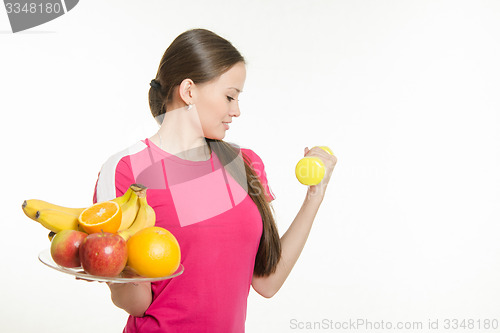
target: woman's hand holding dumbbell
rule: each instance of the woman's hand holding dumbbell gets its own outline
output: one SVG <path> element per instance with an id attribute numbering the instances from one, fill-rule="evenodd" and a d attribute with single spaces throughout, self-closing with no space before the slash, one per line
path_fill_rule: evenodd
<path id="1" fill-rule="evenodd" d="M 337 160 L 330 148 L 323 146 L 316 146 L 311 149 L 305 148 L 304 151 L 304 157 L 297 163 L 295 171 L 297 179 L 303 184 L 309 186 L 309 193 L 312 195 L 324 195 L 327 186 L 334 168 L 337 162 Z"/>

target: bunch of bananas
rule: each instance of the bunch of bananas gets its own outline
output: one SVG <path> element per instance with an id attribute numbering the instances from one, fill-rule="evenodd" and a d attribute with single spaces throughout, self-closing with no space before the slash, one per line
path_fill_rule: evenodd
<path id="1" fill-rule="evenodd" d="M 146 194 L 147 188 L 139 184 L 132 184 L 123 195 L 112 200 L 119 204 L 122 214 L 122 218 L 120 226 L 117 233 L 126 240 L 139 231 L 147 227 L 155 226 L 156 216 L 152 207 L 147 203 Z M 23 201 L 22 208 L 25 214 L 30 218 L 50 230 L 49 239 L 51 240 L 58 231 L 71 229 L 83 231 L 79 224 L 78 219 L 80 215 L 87 207 L 83 208 L 70 208 L 50 203 L 42 200 L 33 199 Z"/>

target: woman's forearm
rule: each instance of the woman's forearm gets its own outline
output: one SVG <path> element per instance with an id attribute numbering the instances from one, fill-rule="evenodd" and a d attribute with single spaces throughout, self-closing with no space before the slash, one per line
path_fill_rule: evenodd
<path id="1" fill-rule="evenodd" d="M 281 238 L 281 258 L 274 273 L 266 277 L 260 277 L 254 276 L 252 280 L 252 286 L 258 293 L 267 298 L 271 297 L 279 290 L 290 273 L 293 267 L 297 261 L 303 249 L 308 237 L 315 217 L 323 199 L 323 195 L 313 195 L 309 191 L 297 215 L 288 229 Z"/>
<path id="2" fill-rule="evenodd" d="M 145 312 L 152 302 L 151 283 L 108 283 L 111 293 L 111 299 L 116 306 L 124 310 L 131 315 L 140 317 L 144 315 Z"/>

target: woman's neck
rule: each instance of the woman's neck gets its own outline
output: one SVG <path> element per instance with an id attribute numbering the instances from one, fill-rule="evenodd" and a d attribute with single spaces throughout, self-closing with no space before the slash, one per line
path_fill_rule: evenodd
<path id="1" fill-rule="evenodd" d="M 211 150 L 204 136 L 197 113 L 193 110 L 187 111 L 183 108 L 166 112 L 164 119 L 157 133 L 149 139 L 163 150 L 182 159 L 194 161 L 204 161 L 210 159 Z"/>

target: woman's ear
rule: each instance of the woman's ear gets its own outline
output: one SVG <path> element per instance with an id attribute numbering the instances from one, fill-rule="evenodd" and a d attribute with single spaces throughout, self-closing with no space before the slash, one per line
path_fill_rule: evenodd
<path id="1" fill-rule="evenodd" d="M 179 94 L 182 100 L 188 105 L 194 103 L 192 102 L 193 96 L 193 90 L 195 89 L 195 85 L 193 81 L 191 79 L 187 78 L 182 81 L 179 87 Z"/>

